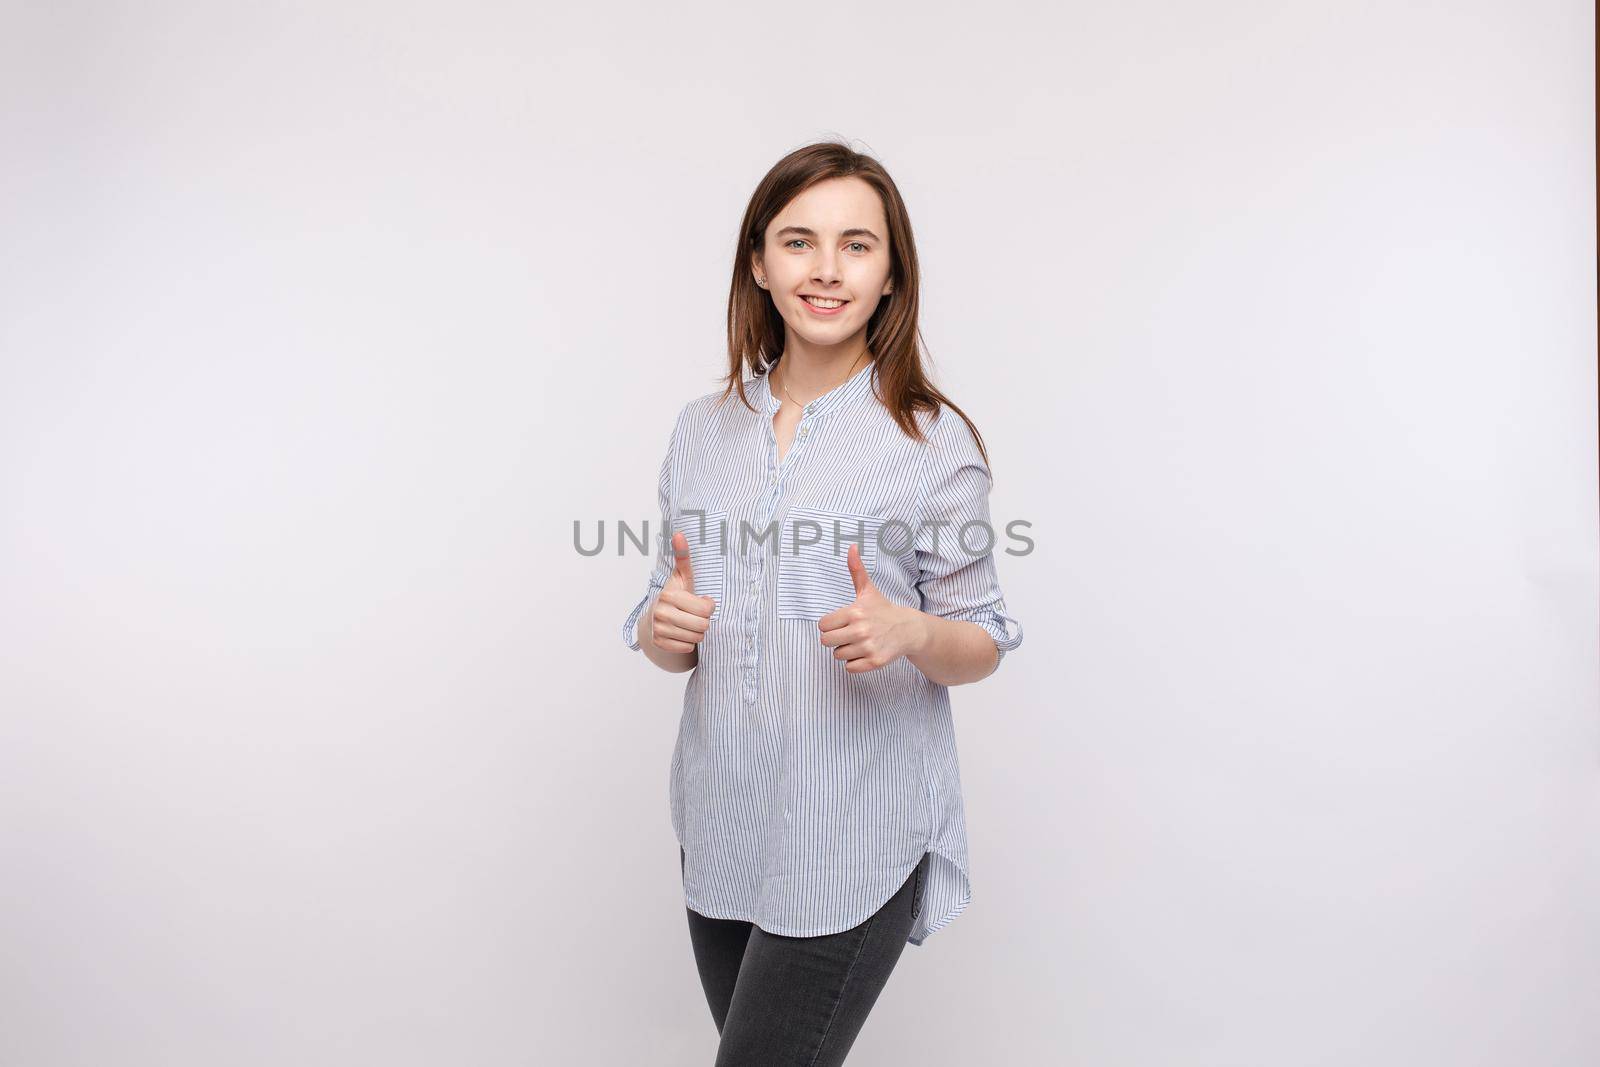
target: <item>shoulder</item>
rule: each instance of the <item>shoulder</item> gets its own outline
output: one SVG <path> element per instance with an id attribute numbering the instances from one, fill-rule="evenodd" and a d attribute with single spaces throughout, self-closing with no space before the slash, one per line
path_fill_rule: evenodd
<path id="1" fill-rule="evenodd" d="M 694 397 L 683 403 L 677 413 L 674 431 L 675 438 L 693 440 L 703 435 L 724 433 L 734 428 L 741 415 L 748 417 L 751 411 L 740 399 L 737 391 L 720 387 Z M 753 398 L 754 379 L 746 378 L 743 383 L 746 396 Z"/>
<path id="2" fill-rule="evenodd" d="M 717 409 L 724 401 L 724 389 L 719 388 L 693 398 L 684 405 L 684 411 L 699 414 L 708 413 Z M 726 398 L 730 400 L 736 400 L 737 392 L 729 392 Z M 744 384 L 747 395 L 751 387 L 751 380 L 745 380 Z"/>
<path id="3" fill-rule="evenodd" d="M 925 436 L 920 467 L 921 479 L 924 489 L 956 479 L 964 479 L 974 473 L 981 474 L 986 481 L 990 475 L 989 467 L 972 428 L 960 412 L 942 402 L 936 411 L 916 412 Z"/>
<path id="4" fill-rule="evenodd" d="M 919 427 L 923 433 L 927 450 L 951 453 L 977 453 L 977 440 L 963 415 L 948 404 L 940 402 L 936 410 L 915 412 Z"/>

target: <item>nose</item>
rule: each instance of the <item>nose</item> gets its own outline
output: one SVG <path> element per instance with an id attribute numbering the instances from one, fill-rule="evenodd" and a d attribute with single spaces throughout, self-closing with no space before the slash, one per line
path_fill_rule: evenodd
<path id="1" fill-rule="evenodd" d="M 837 252 L 824 248 L 818 252 L 814 266 L 813 280 L 822 285 L 831 285 L 839 280 L 839 273 L 837 269 Z"/>

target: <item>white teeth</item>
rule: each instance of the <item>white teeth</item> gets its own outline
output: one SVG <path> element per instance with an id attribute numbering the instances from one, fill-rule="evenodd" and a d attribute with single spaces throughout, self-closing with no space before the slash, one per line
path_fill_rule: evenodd
<path id="1" fill-rule="evenodd" d="M 812 304 L 821 308 L 829 309 L 842 306 L 845 301 L 836 299 L 830 300 L 819 298 L 807 297 L 802 298 Z"/>

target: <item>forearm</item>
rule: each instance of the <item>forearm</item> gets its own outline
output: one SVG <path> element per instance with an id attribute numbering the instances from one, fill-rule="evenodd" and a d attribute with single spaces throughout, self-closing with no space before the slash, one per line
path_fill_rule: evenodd
<path id="1" fill-rule="evenodd" d="M 653 618 L 655 603 L 653 598 L 646 611 L 641 612 L 636 627 L 636 635 L 640 644 L 640 650 L 655 664 L 668 672 L 681 673 L 694 669 L 698 662 L 698 650 L 682 653 L 676 653 L 659 648 L 655 643 L 653 637 Z"/>
<path id="2" fill-rule="evenodd" d="M 942 618 L 916 609 L 906 608 L 916 616 L 919 637 L 913 649 L 905 657 L 933 682 L 947 686 L 966 684 L 985 678 L 998 667 L 1000 657 L 994 638 L 983 627 L 968 621 Z"/>

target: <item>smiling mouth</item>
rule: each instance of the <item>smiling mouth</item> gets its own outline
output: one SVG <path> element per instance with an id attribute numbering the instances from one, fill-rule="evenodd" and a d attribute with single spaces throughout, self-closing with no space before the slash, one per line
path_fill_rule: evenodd
<path id="1" fill-rule="evenodd" d="M 845 300 L 819 298 L 808 296 L 803 296 L 802 299 L 813 306 L 817 307 L 824 310 L 836 309 L 849 302 Z"/>

